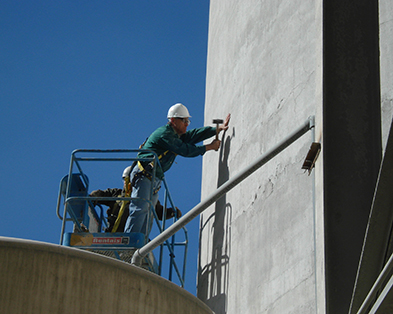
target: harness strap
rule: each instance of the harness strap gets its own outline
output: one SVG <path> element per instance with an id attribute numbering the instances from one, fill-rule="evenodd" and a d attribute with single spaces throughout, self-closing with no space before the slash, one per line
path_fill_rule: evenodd
<path id="1" fill-rule="evenodd" d="M 129 202 L 130 201 L 122 201 L 122 204 L 120 209 L 118 213 L 118 216 L 115 222 L 111 232 L 116 232 L 120 224 L 121 220 L 122 217 L 126 207 Z M 131 178 L 127 177 L 125 179 L 125 197 L 130 197 L 131 195 L 132 188 L 130 184 L 130 179 Z"/>
<path id="2" fill-rule="evenodd" d="M 132 186 L 134 186 L 135 182 L 139 177 L 144 176 L 148 178 L 150 180 L 152 180 L 152 175 L 147 171 L 145 169 L 141 163 L 142 162 L 138 161 L 137 164 L 141 172 L 135 175 L 131 183 L 129 177 L 125 177 L 125 197 L 130 197 L 131 195 L 132 190 Z M 112 232 L 116 232 L 120 224 L 121 220 L 122 217 L 126 207 L 128 205 L 129 201 L 122 201 L 122 204 L 118 214 L 118 216 L 111 231 Z M 168 150 L 158 156 L 159 161 L 160 160 L 170 151 Z M 160 187 L 153 191 L 153 194 L 155 194 L 159 191 Z M 153 168 L 153 162 L 152 162 L 148 164 L 151 165 L 152 170 Z M 144 144 L 144 143 L 139 147 L 142 148 Z"/>
<path id="3" fill-rule="evenodd" d="M 147 171 L 140 161 L 138 161 L 138 167 L 142 174 L 143 175 L 147 177 L 150 181 L 152 178 L 152 174 Z M 160 160 L 169 153 L 169 150 L 165 151 L 165 152 L 158 156 L 158 160 Z M 148 164 L 148 165 L 152 171 L 153 167 L 154 169 L 154 163 L 153 161 Z M 134 184 L 134 179 L 133 182 Z"/>

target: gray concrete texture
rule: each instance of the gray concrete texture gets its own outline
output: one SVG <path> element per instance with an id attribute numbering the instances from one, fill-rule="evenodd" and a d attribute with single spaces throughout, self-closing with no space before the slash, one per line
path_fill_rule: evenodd
<path id="1" fill-rule="evenodd" d="M 383 148 L 385 148 L 391 125 L 393 113 L 393 39 L 393 2 L 388 0 L 381 0 L 379 3 L 379 8 L 380 14 L 379 18 L 380 28 L 380 66 L 381 82 L 382 124 L 382 128 Z"/>
<path id="2" fill-rule="evenodd" d="M 93 253 L 62 246 L 32 241 L 0 237 L 0 313 L 14 314 L 71 313 L 177 313 L 192 314 L 197 313 L 212 314 L 211 310 L 202 302 L 182 288 L 152 273 L 126 263 Z"/>
<path id="3" fill-rule="evenodd" d="M 379 1 L 379 35 L 380 57 L 380 82 L 381 104 L 382 136 L 382 147 L 384 152 L 383 161 L 378 180 L 378 186 L 375 194 L 367 228 L 367 235 L 363 246 L 362 255 L 352 299 L 350 313 L 357 313 L 367 295 L 376 281 L 390 253 L 388 244 L 391 239 L 390 235 L 391 227 L 392 202 L 390 197 L 392 173 L 392 132 L 391 125 L 392 121 L 393 99 L 393 63 L 392 59 L 393 49 L 393 3 L 390 1 Z M 390 303 L 387 307 L 383 302 L 378 312 L 384 313 L 388 313 L 392 303 L 390 298 Z"/>
<path id="4" fill-rule="evenodd" d="M 358 265 L 377 180 L 382 154 L 380 95 L 378 0 L 373 0 L 360 3 L 349 0 L 324 1 L 323 36 L 324 40 L 323 61 L 323 154 L 324 158 L 323 169 L 323 189 L 317 192 L 324 194 L 324 202 L 325 270 L 326 304 L 327 313 L 348 313 Z"/>
<path id="5" fill-rule="evenodd" d="M 220 154 L 205 154 L 203 162 L 202 199 L 227 180 L 274 146 L 299 126 L 310 116 L 315 115 L 318 104 L 319 60 L 315 51 L 320 49 L 320 14 L 316 1 L 284 1 L 268 0 L 222 1 L 212 0 L 210 6 L 210 17 L 206 87 L 205 124 L 216 118 L 224 118 L 229 111 L 232 115 L 231 125 L 223 138 Z M 316 313 L 316 272 L 313 201 L 313 175 L 309 176 L 301 168 L 312 141 L 312 133 L 308 133 L 222 198 L 201 216 L 201 242 L 199 255 L 198 296 L 203 300 L 217 313 Z"/>
<path id="6" fill-rule="evenodd" d="M 322 143 L 322 151 L 313 173 L 309 176 L 300 169 L 313 138 L 307 134 L 222 198 L 201 216 L 201 223 L 198 280 L 198 297 L 202 299 L 217 313 L 347 313 L 368 214 L 380 158 L 391 125 L 393 104 L 393 63 L 391 58 L 393 49 L 392 2 L 387 0 L 366 2 L 340 1 L 284 1 L 266 0 L 223 1 L 211 0 L 210 5 L 210 17 L 206 86 L 205 124 L 210 124 L 212 119 L 224 117 L 229 111 L 232 115 L 231 126 L 223 137 L 220 155 L 206 154 L 203 161 L 202 199 L 290 133 L 309 116 L 316 115 L 315 141 Z M 378 67 L 378 5 L 379 3 L 380 63 Z"/>

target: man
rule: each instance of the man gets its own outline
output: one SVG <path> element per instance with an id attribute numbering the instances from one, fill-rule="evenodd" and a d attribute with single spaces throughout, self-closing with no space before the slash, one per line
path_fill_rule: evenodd
<path id="1" fill-rule="evenodd" d="M 217 128 L 208 126 L 187 131 L 187 128 L 190 123 L 190 115 L 187 108 L 182 103 L 178 103 L 169 108 L 168 115 L 168 123 L 154 131 L 145 142 L 142 148 L 153 151 L 157 154 L 162 168 L 156 167 L 154 181 L 152 176 L 154 164 L 147 162 L 138 162 L 131 172 L 130 177 L 132 184 L 132 198 L 140 198 L 130 201 L 129 214 L 125 227 L 125 232 L 142 232 L 147 236 L 150 232 L 152 221 L 151 214 L 149 218 L 149 203 L 141 199 L 151 200 L 153 207 L 157 203 L 158 197 L 158 192 L 164 173 L 170 169 L 177 155 L 185 157 L 195 157 L 201 155 L 210 150 L 218 150 L 221 142 L 215 138 L 210 144 L 204 145 L 195 145 L 209 138 L 224 130 L 227 130 L 230 119 L 229 113 L 224 123 Z M 152 158 L 153 154 L 150 152 L 139 152 L 138 158 Z M 151 185 L 153 185 L 153 194 L 150 199 L 151 189 Z"/>
<path id="2" fill-rule="evenodd" d="M 96 201 L 92 201 L 94 205 L 99 204 L 105 205 L 109 207 L 107 211 L 107 215 L 108 226 L 105 230 L 105 232 L 112 232 L 119 215 L 120 209 L 122 206 L 123 201 L 101 200 Z M 109 188 L 105 190 L 96 190 L 91 192 L 89 196 L 96 197 L 125 197 L 125 190 L 118 188 Z M 124 212 L 120 218 L 119 224 L 116 229 L 116 232 L 123 232 L 125 224 L 129 214 L 129 209 L 127 205 Z M 175 217 L 180 218 L 182 214 L 179 209 L 173 210 L 173 208 L 167 208 L 166 211 L 165 219 L 169 219 Z M 163 220 L 163 215 L 164 209 L 160 202 L 158 201 L 155 207 L 156 214 L 159 220 Z"/>
<path id="3" fill-rule="evenodd" d="M 105 232 L 124 232 L 125 223 L 129 215 L 129 201 L 122 201 L 106 200 L 105 199 L 92 202 L 94 206 L 99 204 L 108 206 L 107 215 L 108 226 L 105 230 Z M 88 196 L 95 197 L 130 197 L 131 192 L 130 175 L 133 166 L 129 166 L 124 169 L 122 176 L 123 182 L 123 189 L 117 188 L 109 188 L 105 190 L 96 190 L 91 192 Z M 182 214 L 180 210 L 176 206 L 176 209 L 170 208 L 166 208 L 166 214 L 165 219 L 169 219 L 175 217 L 180 218 Z M 163 220 L 164 208 L 159 201 L 155 206 L 156 213 L 159 220 Z"/>

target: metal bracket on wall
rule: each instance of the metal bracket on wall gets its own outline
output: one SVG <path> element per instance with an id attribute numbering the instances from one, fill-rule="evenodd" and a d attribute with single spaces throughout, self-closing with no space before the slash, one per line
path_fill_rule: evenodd
<path id="1" fill-rule="evenodd" d="M 315 166 L 315 163 L 318 157 L 321 150 L 321 144 L 316 142 L 313 142 L 311 145 L 307 155 L 304 162 L 301 168 L 307 170 L 309 175 L 310 175 L 312 170 Z"/>

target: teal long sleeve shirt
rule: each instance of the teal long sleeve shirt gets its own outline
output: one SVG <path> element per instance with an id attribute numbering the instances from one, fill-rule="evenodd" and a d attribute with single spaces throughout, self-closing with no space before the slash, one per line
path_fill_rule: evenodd
<path id="1" fill-rule="evenodd" d="M 204 145 L 195 145 L 198 143 L 215 135 L 216 133 L 216 128 L 209 126 L 190 130 L 180 136 L 176 133 L 170 124 L 168 124 L 157 129 L 152 133 L 144 144 L 143 149 L 152 150 L 159 156 L 168 151 L 160 160 L 162 170 L 157 167 L 156 176 L 161 179 L 164 177 L 164 172 L 170 169 L 177 155 L 185 157 L 194 157 L 202 155 L 207 151 Z M 140 152 L 137 157 L 144 158 L 150 158 L 154 156 L 149 152 Z"/>

